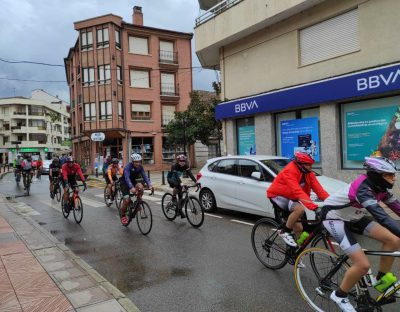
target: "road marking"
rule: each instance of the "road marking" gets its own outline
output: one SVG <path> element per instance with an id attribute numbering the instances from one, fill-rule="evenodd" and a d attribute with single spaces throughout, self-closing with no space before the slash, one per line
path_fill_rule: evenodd
<path id="1" fill-rule="evenodd" d="M 207 213 L 204 213 L 205 215 L 216 218 L 223 219 L 223 217 L 211 214 Z"/>
<path id="2" fill-rule="evenodd" d="M 23 215 L 33 216 L 34 215 L 40 215 L 40 213 L 35 210 L 30 206 L 26 204 L 23 202 L 20 202 L 13 204 L 13 206 L 17 211 L 17 212 Z"/>
<path id="3" fill-rule="evenodd" d="M 246 222 L 233 219 L 230 220 L 233 222 L 234 222 L 247 225 L 252 226 L 254 226 L 254 224 Z"/>
<path id="4" fill-rule="evenodd" d="M 104 194 L 105 193 L 101 194 L 94 195 L 95 197 L 99 197 L 104 198 Z"/>
<path id="5" fill-rule="evenodd" d="M 40 200 L 40 202 L 50 207 L 59 212 L 61 212 L 61 203 L 57 202 L 50 202 L 47 200 Z"/>

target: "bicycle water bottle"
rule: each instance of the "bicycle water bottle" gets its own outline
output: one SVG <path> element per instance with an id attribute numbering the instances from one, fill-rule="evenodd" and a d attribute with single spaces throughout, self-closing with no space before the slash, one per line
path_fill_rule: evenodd
<path id="1" fill-rule="evenodd" d="M 382 276 L 381 278 L 374 286 L 376 290 L 382 293 L 383 292 L 391 286 L 397 280 L 396 276 L 393 275 L 393 273 L 389 272 Z"/>
<path id="2" fill-rule="evenodd" d="M 297 240 L 296 242 L 298 246 L 301 246 L 309 236 L 311 234 L 307 233 L 309 232 L 303 231 L 300 236 Z"/>
<path id="3" fill-rule="evenodd" d="M 370 268 L 365 276 L 365 281 L 367 285 L 371 287 L 371 286 L 376 285 L 377 282 L 373 274 L 371 269 Z"/>

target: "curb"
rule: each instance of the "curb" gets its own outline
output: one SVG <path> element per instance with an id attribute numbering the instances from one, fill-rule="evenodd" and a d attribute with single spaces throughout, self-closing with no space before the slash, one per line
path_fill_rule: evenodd
<path id="1" fill-rule="evenodd" d="M 24 243 L 33 255 L 38 261 L 63 294 L 68 298 L 67 294 L 63 290 L 64 288 L 61 281 L 54 277 L 56 276 L 49 271 L 49 265 L 57 263 L 53 261 L 49 264 L 40 259 L 37 252 L 46 249 L 59 249 L 63 254 L 68 262 L 72 264 L 72 267 L 77 267 L 93 279 L 98 284 L 93 288 L 98 288 L 106 293 L 113 299 L 127 312 L 141 312 L 136 305 L 120 291 L 92 267 L 81 258 L 75 254 L 63 243 L 62 243 L 48 231 L 33 219 L 27 215 L 22 214 L 18 212 L 10 201 L 6 199 L 4 194 L 0 193 L 0 203 L 4 204 L 8 207 L 8 211 L 16 216 L 23 219 L 27 224 L 35 229 L 51 242 L 46 246 L 38 248 L 41 244 L 34 246 L 29 240 L 29 236 L 24 235 L 23 231 L 16 229 L 21 222 L 22 221 L 12 222 L 7 218 L 6 213 L 1 216 L 6 219 L 17 235 Z M 101 302 L 97 302 L 86 306 L 87 307 L 92 306 L 94 307 Z M 80 309 L 83 307 L 74 307 L 74 309 Z"/>
<path id="2" fill-rule="evenodd" d="M 11 173 L 12 173 L 12 170 L 11 170 L 7 172 L 0 173 L 0 181 L 6 174 Z"/>

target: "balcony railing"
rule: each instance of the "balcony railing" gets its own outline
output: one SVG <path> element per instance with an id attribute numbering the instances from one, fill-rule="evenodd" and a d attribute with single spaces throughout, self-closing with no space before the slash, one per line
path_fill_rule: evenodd
<path id="1" fill-rule="evenodd" d="M 14 111 L 13 114 L 16 115 L 26 115 L 26 111 Z"/>
<path id="2" fill-rule="evenodd" d="M 161 83 L 161 95 L 164 96 L 179 96 L 179 87 L 172 83 Z"/>
<path id="3" fill-rule="evenodd" d="M 45 115 L 44 112 L 29 112 L 29 115 L 32 116 L 44 116 Z"/>
<path id="4" fill-rule="evenodd" d="M 231 7 L 244 0 L 226 0 L 220 2 L 208 10 L 203 14 L 198 17 L 195 21 L 196 27 L 207 21 L 220 14 Z"/>
<path id="5" fill-rule="evenodd" d="M 178 64 L 178 56 L 177 52 L 168 51 L 162 50 L 160 50 L 159 53 L 159 62 L 161 63 Z"/>

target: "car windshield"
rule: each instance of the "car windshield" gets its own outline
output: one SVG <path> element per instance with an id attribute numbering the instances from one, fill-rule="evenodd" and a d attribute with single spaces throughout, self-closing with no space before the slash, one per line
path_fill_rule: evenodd
<path id="1" fill-rule="evenodd" d="M 265 159 L 260 161 L 269 168 L 277 175 L 290 161 L 290 159 Z"/>

